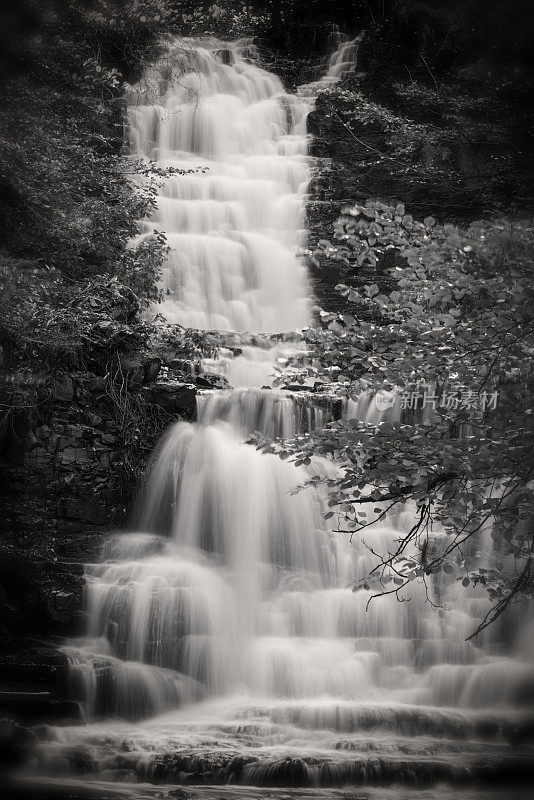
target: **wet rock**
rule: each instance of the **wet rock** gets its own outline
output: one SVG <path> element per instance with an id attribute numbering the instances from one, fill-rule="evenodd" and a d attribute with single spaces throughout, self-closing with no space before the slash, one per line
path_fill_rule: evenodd
<path id="1" fill-rule="evenodd" d="M 506 757 L 504 758 L 495 758 L 490 761 L 476 763 L 471 766 L 470 770 L 471 774 L 478 783 L 487 784 L 487 785 L 516 786 L 520 785 L 524 786 L 531 785 L 534 779 L 534 763 L 531 757 Z"/>
<path id="2" fill-rule="evenodd" d="M 153 382 L 156 378 L 161 368 L 162 362 L 160 358 L 150 358 L 145 362 L 143 367 L 144 371 L 144 382 L 149 383 Z"/>
<path id="3" fill-rule="evenodd" d="M 235 61 L 233 52 L 228 49 L 221 49 L 216 51 L 215 55 L 222 64 L 229 65 L 233 65 Z"/>
<path id="4" fill-rule="evenodd" d="M 174 373 L 181 374 L 185 377 L 186 376 L 193 376 L 195 373 L 195 366 L 194 362 L 189 359 L 182 359 L 172 358 L 168 363 L 168 368 Z"/>
<path id="5" fill-rule="evenodd" d="M 172 415 L 179 415 L 183 418 L 193 420 L 196 416 L 196 387 L 192 384 L 175 381 L 164 382 L 160 381 L 143 388 L 143 395 L 148 402 L 159 406 Z"/>
<path id="6" fill-rule="evenodd" d="M 300 392 L 313 392 L 316 390 L 312 387 L 302 384 L 287 384 L 282 387 L 283 391 Z"/>
<path id="7" fill-rule="evenodd" d="M 67 660 L 65 654 L 52 645 L 35 638 L 27 637 L 8 637 L 4 639 L 2 652 L 0 656 L 0 684 L 4 689 L 8 688 L 13 689 L 24 685 L 43 692 L 55 692 L 62 684 L 67 668 Z"/>
<path id="8" fill-rule="evenodd" d="M 0 713 L 12 716 L 19 720 L 33 724 L 39 722 L 59 723 L 63 724 L 81 722 L 83 717 L 79 704 L 71 701 L 51 699 L 37 692 L 0 692 Z"/>
<path id="9" fill-rule="evenodd" d="M 4 715 L 17 722 L 33 724 L 41 722 L 79 722 L 81 718 L 80 709 L 77 703 L 67 702 L 67 678 L 68 668 L 66 655 L 51 644 L 32 637 L 7 637 L 4 641 L 3 651 L 0 657 L 0 717 Z"/>
<path id="10" fill-rule="evenodd" d="M 243 781 L 252 785 L 290 787 L 313 786 L 313 776 L 306 761 L 300 758 L 292 758 L 288 757 L 280 761 L 264 763 L 260 762 L 253 763 L 246 766 L 243 773 Z"/>
<path id="11" fill-rule="evenodd" d="M 84 584 L 83 569 L 82 564 L 68 563 L 22 558 L 20 552 L 14 549 L 3 548 L 0 552 L 0 583 L 4 589 L 8 609 L 2 620 L 3 630 L 42 635 L 72 635 L 78 631 L 81 617 L 83 588 Z"/>
<path id="12" fill-rule="evenodd" d="M 225 376 L 211 372 L 204 372 L 195 378 L 197 386 L 204 388 L 232 389 L 233 388 Z"/>
<path id="13" fill-rule="evenodd" d="M 51 383 L 50 388 L 51 397 L 62 402 L 70 402 L 74 397 L 73 380 L 67 375 L 56 375 Z"/>
<path id="14" fill-rule="evenodd" d="M 80 564 L 97 559 L 101 549 L 103 539 L 107 531 L 106 526 L 100 527 L 81 523 L 78 519 L 73 520 L 59 520 L 56 540 L 55 542 L 57 558 L 74 561 Z M 81 606 L 76 606 L 73 610 L 70 624 L 76 626 L 82 616 Z M 127 510 L 123 507 L 123 514 Z"/>
<path id="15" fill-rule="evenodd" d="M 2 719 L 0 722 L 0 769 L 7 768 L 13 769 L 14 766 L 19 766 L 24 762 L 28 748 L 36 744 L 37 738 L 33 732 L 12 719 Z"/>
<path id="16" fill-rule="evenodd" d="M 60 516 L 92 523 L 93 524 L 102 525 L 109 521 L 109 511 L 98 497 L 89 498 L 81 497 L 61 498 L 58 503 L 58 515 Z"/>
<path id="17" fill-rule="evenodd" d="M 509 721 L 504 725 L 502 730 L 503 738 L 515 747 L 533 743 L 534 741 L 534 718 L 530 715 L 523 719 Z M 479 735 L 486 735 L 484 729 Z"/>

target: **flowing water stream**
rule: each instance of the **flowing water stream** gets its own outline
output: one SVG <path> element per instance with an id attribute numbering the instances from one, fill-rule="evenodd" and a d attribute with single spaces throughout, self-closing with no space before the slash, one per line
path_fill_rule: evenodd
<path id="1" fill-rule="evenodd" d="M 439 586 L 414 585 L 406 594 L 407 603 L 388 596 L 369 603 L 370 592 L 350 589 L 376 562 L 372 551 L 385 553 L 412 523 L 408 510 L 350 542 L 335 518 L 325 521 L 325 495 L 314 489 L 291 493 L 311 475 L 334 477 L 340 467 L 319 458 L 306 469 L 260 453 L 242 441 L 253 431 L 284 438 L 325 423 L 323 411 L 300 405 L 291 394 L 263 388 L 274 360 L 296 345 L 281 342 L 274 348 L 245 347 L 239 359 L 222 360 L 237 389 L 208 392 L 198 399 L 198 424 L 177 422 L 157 448 L 140 498 L 137 531 L 109 537 L 99 563 L 86 565 L 87 635 L 64 646 L 70 663 L 70 695 L 84 704 L 86 725 L 51 729 L 36 751 L 36 772 L 49 776 L 82 774 L 91 780 L 131 782 L 150 794 L 146 784 L 188 784 L 197 797 L 354 797 L 352 786 L 367 787 L 362 797 L 412 797 L 415 790 L 385 789 L 375 796 L 372 785 L 439 786 L 431 796 L 450 797 L 451 786 L 503 779 L 509 782 L 527 768 L 530 751 L 524 743 L 533 732 L 534 673 L 532 639 L 519 614 L 511 614 L 474 644 L 465 640 L 488 607 L 484 593 L 459 587 L 454 575 Z M 305 264 L 296 253 L 305 233 L 304 204 L 309 167 L 305 118 L 313 105 L 314 86 L 289 96 L 277 77 L 257 67 L 251 42 L 177 41 L 145 81 L 147 90 L 132 96 L 132 137 L 136 152 L 169 167 L 203 170 L 166 178 L 153 219 L 146 222 L 143 236 L 164 228 L 172 249 L 163 277 L 167 296 L 160 310 L 170 321 L 205 329 L 280 333 L 298 329 L 310 322 L 311 297 Z M 343 42 L 332 56 L 323 86 L 354 66 L 358 42 Z M 344 415 L 377 423 L 379 416 L 369 395 L 345 406 Z M 491 560 L 491 537 L 483 533 L 475 546 Z M 247 787 L 285 787 L 267 795 Z M 207 790 L 211 784 L 232 785 L 228 789 Z M 482 795 L 465 788 L 465 797 Z"/>

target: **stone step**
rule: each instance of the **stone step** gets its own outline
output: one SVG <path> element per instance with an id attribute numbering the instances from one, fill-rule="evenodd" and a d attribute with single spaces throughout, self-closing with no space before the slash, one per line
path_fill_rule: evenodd
<path id="1" fill-rule="evenodd" d="M 51 696 L 48 692 L 32 691 L 22 691 L 0 691 L 0 716 L 16 720 L 28 724 L 46 723 L 55 724 L 66 724 L 79 723 L 83 721 L 83 714 L 79 704 L 72 701 L 57 699 Z"/>
<path id="2" fill-rule="evenodd" d="M 47 691 L 61 695 L 65 693 L 68 667 L 66 655 L 55 646 L 38 640 L 24 638 L 18 639 L 12 638 L 5 640 L 0 658 L 0 688 L 13 689 L 17 687 L 27 691 Z"/>
<path id="3" fill-rule="evenodd" d="M 323 788 L 298 788 L 284 787 L 283 791 L 261 787 L 229 785 L 218 785 L 215 791 L 212 786 L 193 785 L 185 787 L 161 786 L 145 784 L 134 786 L 125 783 L 93 782 L 68 778 L 42 780 L 19 776 L 6 782 L 7 796 L 12 800 L 279 800 L 355 800 L 385 800 L 386 796 L 392 800 L 459 800 L 458 788 L 442 785 L 433 788 L 421 787 L 411 787 L 407 792 L 394 787 L 385 791 L 383 787 L 369 787 L 355 791 L 353 787 L 345 787 L 328 790 Z M 463 800 L 532 800 L 532 787 L 516 786 L 512 796 L 506 788 L 471 787 L 460 795 Z"/>
<path id="4" fill-rule="evenodd" d="M 32 662 L 8 661 L 0 660 L 0 689 L 5 688 L 13 689 L 17 687 L 23 689 L 34 688 L 43 691 L 63 691 L 66 683 L 67 673 L 67 665 L 49 665 Z"/>
<path id="5" fill-rule="evenodd" d="M 420 788 L 445 785 L 461 787 L 495 787 L 534 786 L 534 761 L 531 751 L 496 753 L 457 754 L 445 753 L 426 756 L 391 755 L 384 751 L 371 754 L 331 754 L 309 755 L 294 753 L 272 757 L 249 749 L 243 752 L 213 750 L 209 752 L 168 753 L 152 756 L 148 761 L 146 752 L 130 751 L 126 748 L 112 757 L 106 752 L 101 763 L 96 752 L 82 746 L 51 746 L 50 763 L 62 763 L 69 775 L 82 774 L 88 777 L 113 782 L 140 782 L 159 785 L 206 786 L 228 785 L 277 788 L 315 788 L 391 786 L 407 786 Z M 46 762 L 41 755 L 37 764 L 46 770 Z"/>
<path id="6" fill-rule="evenodd" d="M 68 669 L 67 656 L 53 645 L 33 638 L 16 638 L 5 639 L 3 652 L 0 657 L 0 714 L 14 720 L 28 724 L 43 722 L 60 723 L 80 721 L 82 716 L 79 705 L 66 700 Z"/>

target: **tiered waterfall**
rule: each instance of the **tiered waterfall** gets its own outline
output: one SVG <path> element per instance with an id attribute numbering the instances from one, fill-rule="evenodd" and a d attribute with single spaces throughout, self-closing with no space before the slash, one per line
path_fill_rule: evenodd
<path id="1" fill-rule="evenodd" d="M 411 522 L 409 510 L 349 541 L 336 516 L 325 522 L 325 497 L 318 488 L 292 492 L 312 474 L 332 478 L 341 467 L 323 459 L 299 468 L 242 442 L 253 431 L 284 438 L 325 422 L 320 409 L 303 409 L 290 394 L 261 387 L 280 351 L 243 347 L 236 390 L 210 391 L 198 399 L 198 424 L 179 422 L 170 429 L 154 455 L 139 502 L 138 530 L 109 537 L 99 563 L 86 565 L 87 636 L 67 644 L 71 696 L 84 704 L 86 726 L 50 729 L 49 740 L 38 748 L 36 769 L 52 774 L 82 771 L 91 778 L 137 782 L 309 787 L 325 798 L 337 785 L 340 796 L 352 797 L 350 785 L 379 783 L 442 784 L 481 780 L 500 764 L 505 772 L 513 743 L 516 760 L 533 724 L 526 707 L 534 701 L 533 649 L 527 630 L 513 613 L 474 643 L 465 641 L 487 609 L 485 593 L 461 587 L 453 575 L 436 586 L 416 584 L 401 597 L 370 598 L 370 591 L 351 589 L 375 564 L 373 552 L 386 553 Z M 280 333 L 300 328 L 310 321 L 311 299 L 305 264 L 298 254 L 305 226 L 304 205 L 308 170 L 306 118 L 313 102 L 313 86 L 298 96 L 288 95 L 277 77 L 258 67 L 251 42 L 177 41 L 131 97 L 131 137 L 134 153 L 189 173 L 166 177 L 154 216 L 144 224 L 143 236 L 165 229 L 172 250 L 164 271 L 165 300 L 160 310 L 169 321 L 204 329 Z M 331 83 L 354 64 L 358 41 L 341 43 L 322 83 Z M 344 415 L 378 423 L 370 395 L 344 407 Z M 484 531 L 475 545 L 483 558 L 492 559 L 491 537 Z"/>

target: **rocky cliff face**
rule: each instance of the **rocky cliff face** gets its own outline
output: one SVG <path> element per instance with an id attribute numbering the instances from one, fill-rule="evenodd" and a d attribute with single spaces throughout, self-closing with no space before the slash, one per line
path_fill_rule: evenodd
<path id="1" fill-rule="evenodd" d="M 4 478 L 0 491 L 5 510 L 2 522 L 3 541 L 22 549 L 32 556 L 55 559 L 82 560 L 95 555 L 104 532 L 125 522 L 128 504 L 147 457 L 165 425 L 176 419 L 194 419 L 196 388 L 193 378 L 183 370 L 193 371 L 193 362 L 174 357 L 183 355 L 180 347 L 168 342 L 151 350 L 119 355 L 105 375 L 78 371 L 54 376 L 42 389 L 49 396 L 31 416 L 17 421 L 4 442 L 2 457 Z"/>
<path id="2" fill-rule="evenodd" d="M 133 336 L 134 348 L 110 351 L 101 365 L 92 355 L 87 370 L 58 371 L 30 377 L 35 387 L 33 407 L 12 413 L 2 440 L 0 498 L 4 512 L 1 519 L 0 576 L 1 629 L 7 643 L 14 636 L 62 637 L 76 634 L 81 627 L 83 584 L 83 563 L 97 557 L 103 537 L 109 530 L 127 525 L 131 500 L 151 452 L 165 427 L 179 419 L 195 419 L 197 384 L 206 385 L 207 377 L 198 375 L 201 355 L 212 354 L 214 344 L 200 334 L 196 341 L 178 326 L 161 326 L 146 336 Z M 13 644 L 22 663 L 29 657 Z M 129 332 L 139 334 L 132 322 Z M 11 372 L 13 381 L 23 373 Z"/>
<path id="3" fill-rule="evenodd" d="M 76 704 L 66 701 L 66 656 L 57 648 L 65 637 L 77 635 L 82 630 L 84 581 L 83 563 L 97 557 L 103 537 L 111 529 L 126 526 L 133 494 L 148 458 L 164 428 L 178 419 L 195 419 L 197 379 L 206 384 L 206 377 L 197 377 L 197 365 L 202 352 L 179 326 L 164 326 L 142 343 L 134 336 L 135 349 L 112 352 L 100 368 L 95 360 L 91 369 L 31 376 L 37 387 L 32 413 L 11 414 L 2 446 L 0 496 L 2 506 L 0 560 L 0 625 L 4 646 L 0 666 L 0 714 L 23 722 L 77 720 L 80 712 Z M 15 726 L 8 736 L 9 747 L 24 733 Z"/>

